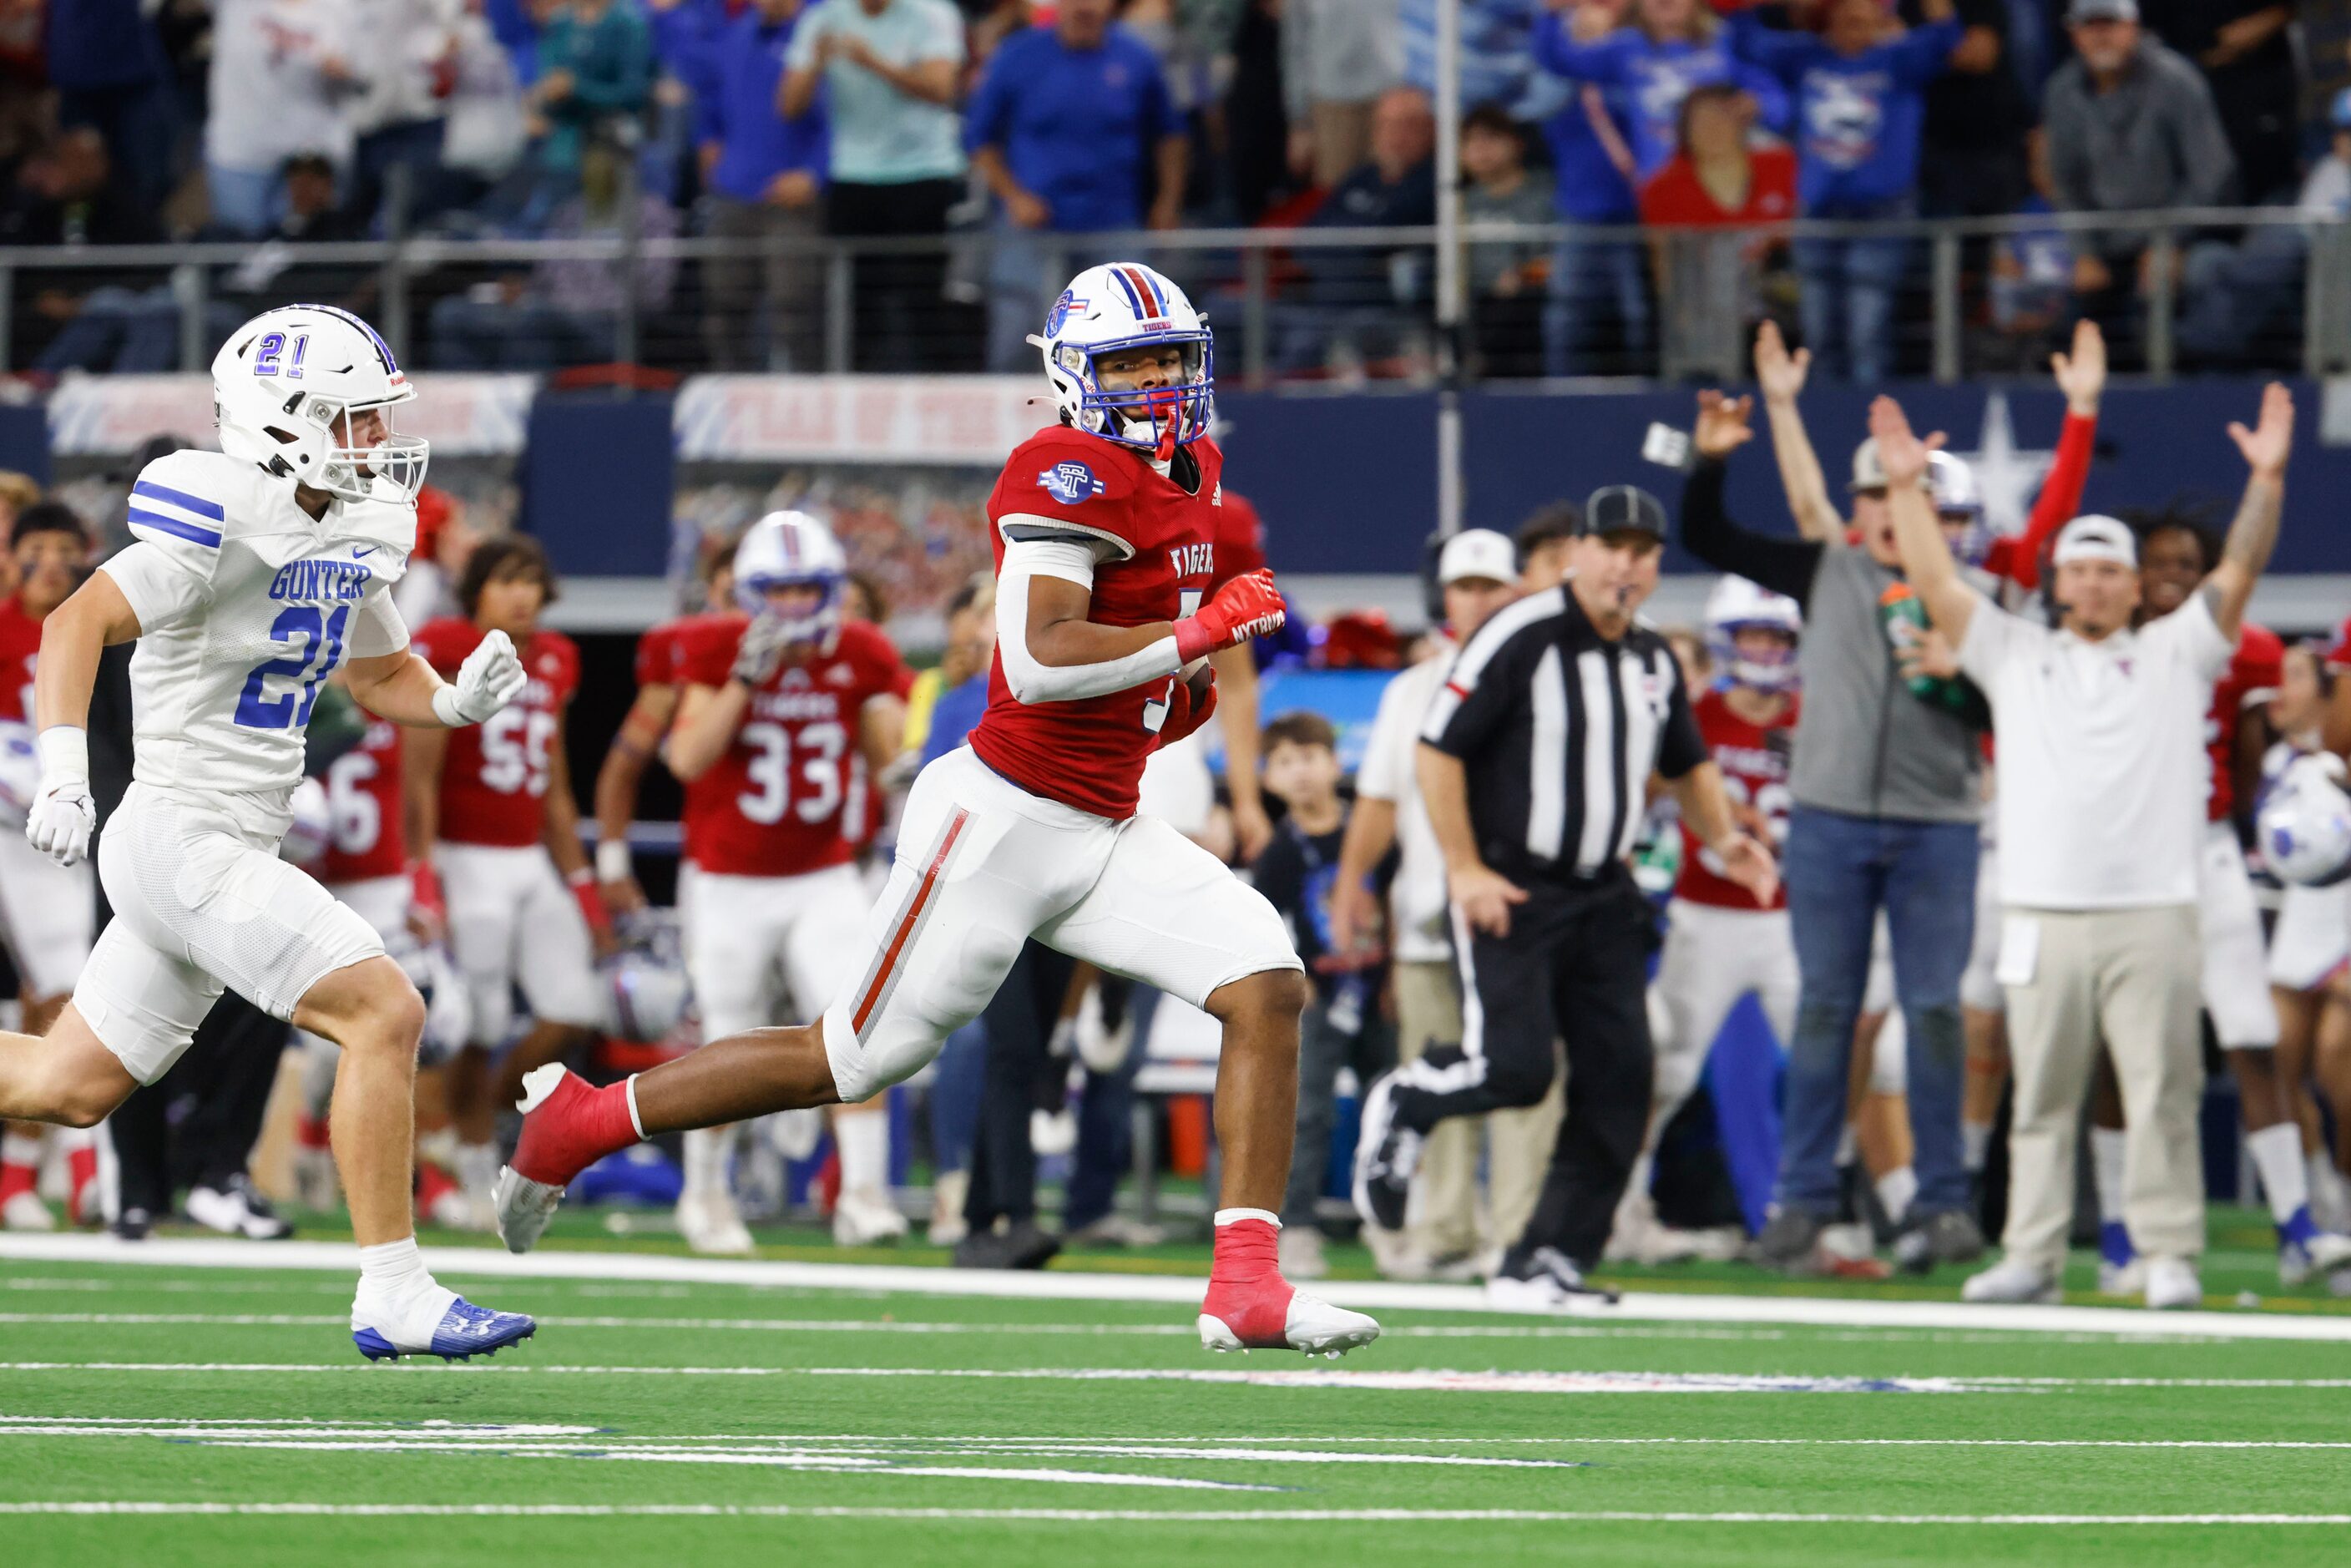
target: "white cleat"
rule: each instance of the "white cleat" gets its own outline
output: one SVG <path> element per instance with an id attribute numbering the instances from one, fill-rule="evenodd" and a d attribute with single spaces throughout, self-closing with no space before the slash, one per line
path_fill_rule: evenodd
<path id="1" fill-rule="evenodd" d="M 17 1192 L 0 1207 L 0 1227 L 8 1230 L 47 1232 L 56 1229 L 56 1219 L 46 1204 L 34 1191 Z"/>
<path id="2" fill-rule="evenodd" d="M 518 1175 L 510 1166 L 500 1169 L 494 1189 L 496 1231 L 509 1251 L 517 1254 L 528 1252 L 536 1245 L 551 1220 L 564 1196 L 565 1187 L 535 1182 Z"/>
<path id="3" fill-rule="evenodd" d="M 2147 1260 L 2145 1305 L 2151 1311 L 2177 1311 L 2200 1308 L 2204 1301 L 2199 1276 L 2188 1260 L 2173 1257 L 2152 1257 Z"/>
<path id="4" fill-rule="evenodd" d="M 2054 1304 L 2061 1300 L 2059 1284 L 2043 1269 L 2021 1260 L 2008 1259 L 1967 1279 L 1962 1287 L 1962 1301 L 1982 1304 Z"/>
<path id="5" fill-rule="evenodd" d="M 2116 1296 L 2136 1296 L 2144 1291 L 2146 1280 L 2146 1263 L 2143 1258 L 2134 1257 L 2128 1263 L 2118 1264 L 2102 1259 L 2098 1266 L 2098 1291 L 2102 1294 Z"/>
<path id="6" fill-rule="evenodd" d="M 1370 1316 L 1337 1307 L 1301 1291 L 1293 1291 L 1287 1308 L 1282 1336 L 1287 1347 L 1309 1355 L 1324 1355 L 1335 1360 L 1348 1351 L 1372 1343 L 1381 1334 L 1380 1325 Z M 1221 1318 L 1204 1312 L 1196 1320 L 1204 1348 L 1216 1352 L 1246 1351 L 1253 1346 Z M 1280 1348 L 1268 1343 L 1259 1343 L 1253 1348 Z"/>
<path id="7" fill-rule="evenodd" d="M 2332 1274 L 2351 1265 L 2351 1237 L 2322 1230 L 2302 1245 L 2289 1244 L 2279 1249 L 2281 1281 L 2289 1286 L 2299 1286 L 2314 1275 Z"/>
<path id="8" fill-rule="evenodd" d="M 843 1190 L 837 1200 L 832 1218 L 832 1233 L 837 1247 L 854 1247 L 894 1243 L 908 1235 L 909 1222 L 886 1191 L 863 1189 L 855 1191 Z"/>
<path id="9" fill-rule="evenodd" d="M 712 1188 L 683 1195 L 676 1207 L 676 1222 L 690 1249 L 697 1254 L 718 1256 L 747 1256 L 755 1252 L 755 1243 L 730 1196 L 725 1189 Z"/>

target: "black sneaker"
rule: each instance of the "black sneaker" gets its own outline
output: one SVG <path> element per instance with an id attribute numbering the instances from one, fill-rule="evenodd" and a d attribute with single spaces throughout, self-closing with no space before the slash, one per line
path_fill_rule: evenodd
<path id="1" fill-rule="evenodd" d="M 1388 1231 L 1399 1231 L 1405 1228 L 1411 1183 L 1422 1150 L 1423 1134 L 1395 1124 L 1395 1100 L 1397 1074 L 1393 1071 L 1377 1078 L 1364 1097 L 1358 1145 L 1355 1154 L 1353 1186 L 1353 1203 L 1364 1224 Z"/>
<path id="2" fill-rule="evenodd" d="M 1513 1247 L 1486 1287 L 1489 1303 L 1508 1310 L 1562 1311 L 1580 1305 L 1613 1306 L 1621 1300 L 1618 1291 L 1589 1282 L 1577 1264 L 1555 1249 L 1547 1247 L 1526 1250 Z"/>
<path id="3" fill-rule="evenodd" d="M 150 1211 L 142 1207 L 123 1208 L 110 1228 L 111 1233 L 117 1239 L 128 1242 L 140 1242 L 149 1239 L 154 1220 Z"/>
<path id="4" fill-rule="evenodd" d="M 1751 1249 L 1758 1265 L 1791 1275 L 1808 1276 L 1824 1271 L 1819 1241 L 1825 1224 L 1820 1217 L 1803 1209 L 1775 1206 Z"/>
<path id="5" fill-rule="evenodd" d="M 1906 1273 L 1925 1274 L 1942 1263 L 1963 1264 L 1979 1260 L 1986 1251 L 1986 1241 L 1974 1218 L 1965 1210 L 1951 1209 L 1919 1218 L 1902 1233 L 1896 1242 L 1894 1252 L 1896 1266 Z"/>
<path id="6" fill-rule="evenodd" d="M 1031 1219 L 1016 1222 L 1000 1231 L 991 1229 L 968 1235 L 954 1248 L 953 1263 L 956 1268 L 1006 1270 L 1040 1270 L 1061 1249 L 1060 1239 L 1041 1229 Z"/>

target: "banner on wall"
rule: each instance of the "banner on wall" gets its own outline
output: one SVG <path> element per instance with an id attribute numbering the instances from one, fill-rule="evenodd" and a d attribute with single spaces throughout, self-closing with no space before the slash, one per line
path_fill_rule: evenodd
<path id="1" fill-rule="evenodd" d="M 211 380 L 203 374 L 70 376 L 61 381 L 47 401 L 52 452 L 62 456 L 110 456 L 129 455 L 159 434 L 181 435 L 211 445 L 214 423 Z M 525 373 L 427 373 L 412 378 L 420 396 L 395 413 L 395 426 L 401 433 L 425 436 L 437 457 L 512 456 L 522 452 L 530 408 L 538 392 L 538 377 Z"/>
<path id="2" fill-rule="evenodd" d="M 679 389 L 674 408 L 679 456 L 689 461 L 841 462 L 996 466 L 1021 442 L 1055 418 L 1042 381 L 1033 376 L 961 377 L 712 375 L 691 378 Z"/>

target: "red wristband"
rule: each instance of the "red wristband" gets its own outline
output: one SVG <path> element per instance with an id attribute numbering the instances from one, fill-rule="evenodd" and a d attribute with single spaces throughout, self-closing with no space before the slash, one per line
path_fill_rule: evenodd
<path id="1" fill-rule="evenodd" d="M 445 915 L 445 902 L 440 879 L 432 862 L 421 860 L 411 863 L 409 873 L 412 887 L 412 903 L 427 917 L 437 919 Z"/>
<path id="2" fill-rule="evenodd" d="M 611 928 L 611 916 L 602 898 L 592 868 L 580 868 L 567 873 L 566 880 L 591 931 L 601 935 Z"/>
<path id="3" fill-rule="evenodd" d="M 1175 622 L 1173 627 L 1179 665 L 1186 666 L 1213 651 L 1213 635 L 1196 616 L 1189 616 Z"/>

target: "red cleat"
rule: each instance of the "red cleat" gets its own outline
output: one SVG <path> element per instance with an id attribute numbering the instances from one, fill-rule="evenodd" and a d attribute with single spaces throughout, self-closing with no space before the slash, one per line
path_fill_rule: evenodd
<path id="1" fill-rule="evenodd" d="M 1336 1307 L 1299 1291 L 1281 1276 L 1274 1261 L 1277 1228 L 1264 1219 L 1239 1219 L 1218 1227 L 1210 1285 L 1196 1322 L 1204 1347 L 1212 1350 L 1288 1349 L 1335 1357 L 1378 1337 L 1380 1326 L 1369 1316 Z"/>
<path id="2" fill-rule="evenodd" d="M 524 1077 L 525 1097 L 517 1106 L 524 1113 L 523 1129 L 510 1165 L 500 1171 L 494 1192 L 499 1235 L 512 1252 L 527 1252 L 544 1231 L 570 1180 L 599 1159 L 642 1141 L 631 1106 L 630 1081 L 595 1089 L 557 1063 L 533 1070 Z"/>

